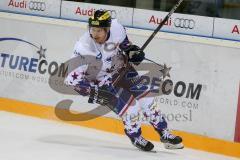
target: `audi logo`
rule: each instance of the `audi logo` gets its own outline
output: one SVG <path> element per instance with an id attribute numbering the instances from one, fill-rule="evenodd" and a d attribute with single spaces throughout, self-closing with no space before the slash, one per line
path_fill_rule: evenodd
<path id="1" fill-rule="evenodd" d="M 175 19 L 174 20 L 174 26 L 177 28 L 192 29 L 196 28 L 195 27 L 195 21 L 192 19 L 177 18 Z"/>
<path id="2" fill-rule="evenodd" d="M 46 7 L 46 6 L 45 2 L 30 1 L 29 4 L 29 9 L 35 11 L 45 11 Z"/>

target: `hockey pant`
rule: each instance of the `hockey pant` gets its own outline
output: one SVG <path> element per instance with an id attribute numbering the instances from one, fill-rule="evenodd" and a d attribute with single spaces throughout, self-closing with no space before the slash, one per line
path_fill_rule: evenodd
<path id="1" fill-rule="evenodd" d="M 144 83 L 138 75 L 134 68 L 131 68 L 127 75 L 123 78 L 120 81 L 114 88 L 115 88 L 115 96 L 118 97 L 117 103 L 115 102 L 116 103 L 112 106 L 115 106 L 115 111 L 122 119 L 125 128 L 125 132 L 127 136 L 131 137 L 131 138 L 140 136 L 141 134 L 141 125 L 143 121 L 146 121 L 150 123 L 154 128 L 156 130 L 160 131 L 166 128 L 167 128 L 167 123 L 163 116 L 162 115 L 159 107 L 154 99 L 154 97 L 149 97 L 147 96 L 150 91 L 148 89 L 143 83 Z"/>

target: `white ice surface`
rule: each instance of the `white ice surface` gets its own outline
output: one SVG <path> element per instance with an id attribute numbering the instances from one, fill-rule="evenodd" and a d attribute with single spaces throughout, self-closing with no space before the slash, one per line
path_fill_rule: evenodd
<path id="1" fill-rule="evenodd" d="M 143 152 L 138 150 L 130 143 L 129 139 L 125 136 L 113 134 L 83 127 L 76 126 L 63 123 L 35 118 L 1 111 L 0 114 L 0 160 L 134 160 L 132 159 L 139 160 L 237 160 L 233 158 L 206 152 L 189 149 L 186 148 L 182 150 L 167 150 L 163 148 L 162 143 L 154 142 L 156 153 Z"/>

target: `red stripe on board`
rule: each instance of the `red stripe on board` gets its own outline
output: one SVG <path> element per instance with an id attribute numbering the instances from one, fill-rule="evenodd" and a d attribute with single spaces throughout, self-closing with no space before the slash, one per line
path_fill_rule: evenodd
<path id="1" fill-rule="evenodd" d="M 234 141 L 236 142 L 240 142 L 240 85 L 239 87 L 239 92 L 238 99 L 237 114 L 236 119 L 235 134 Z"/>

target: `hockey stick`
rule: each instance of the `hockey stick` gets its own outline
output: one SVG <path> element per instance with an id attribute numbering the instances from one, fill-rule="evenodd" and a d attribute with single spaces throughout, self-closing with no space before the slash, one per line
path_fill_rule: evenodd
<path id="1" fill-rule="evenodd" d="M 145 57 L 144 60 L 146 60 L 153 63 L 162 68 L 164 66 L 150 59 Z"/>
<path id="2" fill-rule="evenodd" d="M 159 25 L 154 31 L 151 35 L 146 41 L 141 48 L 143 51 L 147 46 L 152 40 L 158 32 L 163 26 L 166 22 L 176 10 L 180 5 L 183 1 L 184 0 L 179 0 L 175 5 L 170 11 L 167 15 Z M 124 72 L 123 70 L 121 74 L 120 72 L 120 74 L 115 80 L 113 83 L 114 86 L 122 77 L 123 77 L 130 66 L 130 65 L 128 62 L 126 67 Z M 145 59 L 158 65 L 159 66 L 161 66 L 164 70 L 164 66 L 156 63 L 157 62 L 154 62 L 151 60 L 147 58 L 145 58 Z"/>

